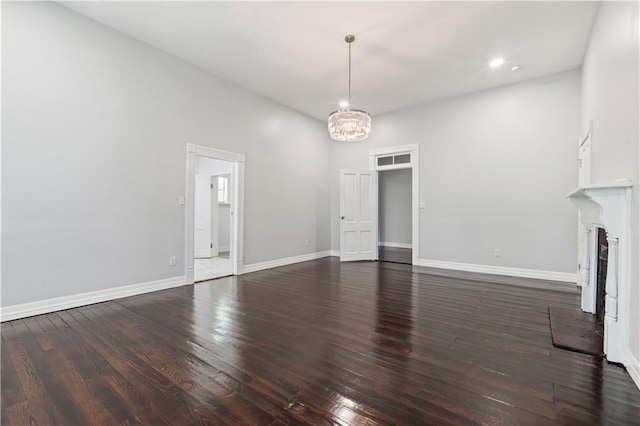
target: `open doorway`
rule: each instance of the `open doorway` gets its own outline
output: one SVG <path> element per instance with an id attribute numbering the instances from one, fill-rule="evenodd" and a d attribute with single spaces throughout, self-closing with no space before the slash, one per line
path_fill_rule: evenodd
<path id="1" fill-rule="evenodd" d="M 244 173 L 245 155 L 193 144 L 187 144 L 185 215 L 185 282 L 190 283 L 230 275 L 237 275 L 243 273 L 243 237 Z"/>
<path id="2" fill-rule="evenodd" d="M 410 168 L 378 171 L 378 251 L 379 261 L 412 264 L 412 171 Z"/>
<path id="3" fill-rule="evenodd" d="M 196 156 L 194 207 L 194 281 L 197 282 L 233 274 L 230 253 L 230 241 L 232 225 L 231 215 L 232 207 L 233 180 L 234 162 L 200 156 Z"/>

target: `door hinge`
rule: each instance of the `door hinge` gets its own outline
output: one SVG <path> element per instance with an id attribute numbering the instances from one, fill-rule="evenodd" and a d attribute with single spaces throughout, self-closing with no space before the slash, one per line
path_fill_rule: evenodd
<path id="1" fill-rule="evenodd" d="M 213 189 L 213 184 L 210 184 L 211 189 Z"/>
<path id="2" fill-rule="evenodd" d="M 213 248 L 213 244 L 211 242 L 210 244 L 210 248 Z"/>

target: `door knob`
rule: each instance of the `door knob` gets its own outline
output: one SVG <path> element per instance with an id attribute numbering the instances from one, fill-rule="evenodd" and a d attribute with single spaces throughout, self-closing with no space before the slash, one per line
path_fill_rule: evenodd
<path id="1" fill-rule="evenodd" d="M 345 216 L 341 216 L 341 220 L 344 220 L 345 218 Z"/>

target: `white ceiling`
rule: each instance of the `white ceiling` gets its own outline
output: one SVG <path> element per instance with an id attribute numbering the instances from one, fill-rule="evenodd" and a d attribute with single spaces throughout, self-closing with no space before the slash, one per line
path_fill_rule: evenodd
<path id="1" fill-rule="evenodd" d="M 215 75 L 231 81 L 323 121 L 347 94 L 348 49 L 343 37 L 347 34 L 355 34 L 356 40 L 352 47 L 353 60 L 352 105 L 367 110 L 373 115 L 403 108 L 417 104 L 577 68 L 581 65 L 599 3 L 583 2 L 140 2 L 63 2 L 65 6 L 183 59 Z M 506 57 L 505 66 L 497 70 L 489 69 L 487 61 L 496 56 Z M 515 72 L 509 70 L 514 63 L 523 67 Z"/>

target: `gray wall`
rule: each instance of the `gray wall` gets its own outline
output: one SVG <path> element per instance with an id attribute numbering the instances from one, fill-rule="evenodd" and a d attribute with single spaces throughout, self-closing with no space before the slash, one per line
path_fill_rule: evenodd
<path id="1" fill-rule="evenodd" d="M 411 214 L 412 194 L 411 177 L 411 169 L 399 169 L 380 172 L 378 177 L 379 193 L 379 241 L 383 243 L 391 243 L 412 244 Z"/>
<path id="2" fill-rule="evenodd" d="M 564 197 L 577 186 L 576 139 L 580 132 L 581 75 L 579 69 L 549 77 L 423 105 L 393 113 L 373 116 L 372 135 L 366 143 L 333 143 L 331 147 L 332 221 L 332 249 L 339 249 L 339 168 L 368 168 L 368 152 L 370 148 L 420 143 L 420 201 L 426 202 L 427 209 L 420 209 L 420 259 L 424 259 L 575 273 L 577 220 L 575 209 Z M 495 248 L 501 249 L 501 257 L 494 257 Z"/>
<path id="3" fill-rule="evenodd" d="M 218 219 L 218 225 L 219 251 L 221 252 L 230 251 L 230 222 L 231 218 L 230 213 L 230 204 L 219 204 Z"/>
<path id="4" fill-rule="evenodd" d="M 328 164 L 329 144 L 325 124 L 214 77 L 182 61 L 54 3 L 2 3 L 2 226 L 2 306 L 6 306 L 184 275 L 184 207 L 178 205 L 178 197 L 185 194 L 185 144 L 193 143 L 246 154 L 245 265 L 330 249 Z M 169 256 L 178 256 L 178 266 L 169 268 Z"/>
<path id="5" fill-rule="evenodd" d="M 640 197 L 639 152 L 640 137 L 639 132 L 640 109 L 639 105 L 640 73 L 639 7 L 638 2 L 602 2 L 592 34 L 583 68 L 583 90 L 582 123 L 584 129 L 593 119 L 592 156 L 592 183 L 610 183 L 619 178 L 630 178 L 633 182 L 631 261 L 631 311 L 630 349 L 636 360 L 640 360 L 640 275 L 640 246 L 639 201 Z"/>

